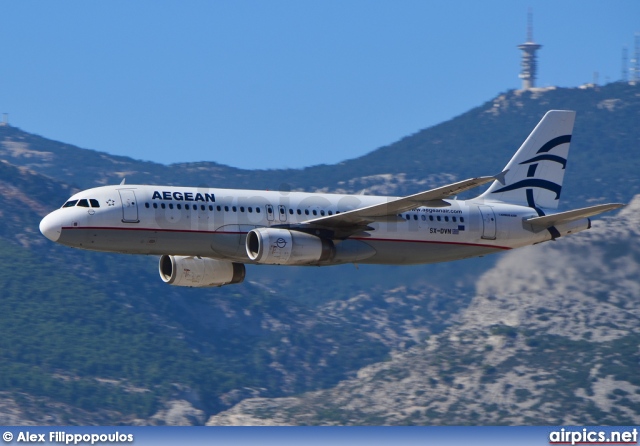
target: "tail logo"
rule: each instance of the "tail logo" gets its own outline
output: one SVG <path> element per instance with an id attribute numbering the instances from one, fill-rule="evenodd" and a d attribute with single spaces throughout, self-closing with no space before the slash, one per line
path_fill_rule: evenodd
<path id="1" fill-rule="evenodd" d="M 528 160 L 521 162 L 520 165 L 530 164 L 527 174 L 527 178 L 506 186 L 493 192 L 494 193 L 500 193 L 519 189 L 536 187 L 548 190 L 556 194 L 555 200 L 559 200 L 562 188 L 562 185 L 546 180 L 534 178 L 538 163 L 542 161 L 549 161 L 561 164 L 563 171 L 566 167 L 566 159 L 556 155 L 548 154 L 552 149 L 562 144 L 571 142 L 571 135 L 562 135 L 551 140 L 546 143 L 536 152 L 536 156 Z M 528 193 L 531 189 L 527 189 Z"/>

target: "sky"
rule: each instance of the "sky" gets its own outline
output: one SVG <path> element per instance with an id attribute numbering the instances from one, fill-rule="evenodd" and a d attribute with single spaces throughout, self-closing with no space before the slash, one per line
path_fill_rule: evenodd
<path id="1" fill-rule="evenodd" d="M 635 33 L 640 32 L 640 0 L 596 1 L 592 0 L 398 1 L 358 0 L 288 1 L 239 0 L 235 1 L 155 0 L 64 1 L 0 0 L 0 113 L 7 113 L 9 124 L 45 137 L 86 148 L 166 164 L 185 162 L 210 161 L 247 169 L 299 168 L 320 164 L 332 164 L 357 157 L 463 113 L 509 90 L 520 88 L 520 52 L 516 46 L 526 40 L 527 10 L 533 10 L 534 41 L 544 46 L 538 53 L 538 86 L 576 87 L 593 81 L 596 71 L 600 84 L 621 80 L 623 46 L 633 58 Z"/>

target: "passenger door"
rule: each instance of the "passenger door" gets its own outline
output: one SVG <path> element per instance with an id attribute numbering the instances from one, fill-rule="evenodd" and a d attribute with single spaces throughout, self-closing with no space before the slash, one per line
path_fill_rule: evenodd
<path id="1" fill-rule="evenodd" d="M 479 209 L 482 216 L 483 227 L 482 239 L 495 240 L 496 238 L 496 219 L 495 214 L 493 210 L 490 206 L 478 206 Z"/>
<path id="2" fill-rule="evenodd" d="M 123 214 L 122 222 L 129 223 L 139 223 L 138 210 L 136 197 L 134 191 L 130 189 L 118 189 L 121 199 Z"/>

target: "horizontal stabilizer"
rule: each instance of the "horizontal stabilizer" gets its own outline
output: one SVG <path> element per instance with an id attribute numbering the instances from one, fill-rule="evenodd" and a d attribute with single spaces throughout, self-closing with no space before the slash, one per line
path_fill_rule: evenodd
<path id="1" fill-rule="evenodd" d="M 543 229 L 565 223 L 567 223 L 597 215 L 601 213 L 616 209 L 624 206 L 624 204 L 618 203 L 613 203 L 609 204 L 604 204 L 568 211 L 546 216 L 530 218 L 524 221 L 538 228 Z"/>

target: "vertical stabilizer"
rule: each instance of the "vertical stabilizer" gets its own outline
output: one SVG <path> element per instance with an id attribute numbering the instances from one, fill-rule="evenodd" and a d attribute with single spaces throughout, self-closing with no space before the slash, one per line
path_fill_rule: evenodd
<path id="1" fill-rule="evenodd" d="M 504 170 L 508 170 L 504 176 L 505 184 L 495 181 L 486 192 L 479 197 L 489 201 L 497 201 L 528 206 L 536 209 L 540 208 L 557 209 L 559 203 L 575 117 L 575 111 L 561 111 L 553 110 L 547 112 L 507 165 Z"/>

